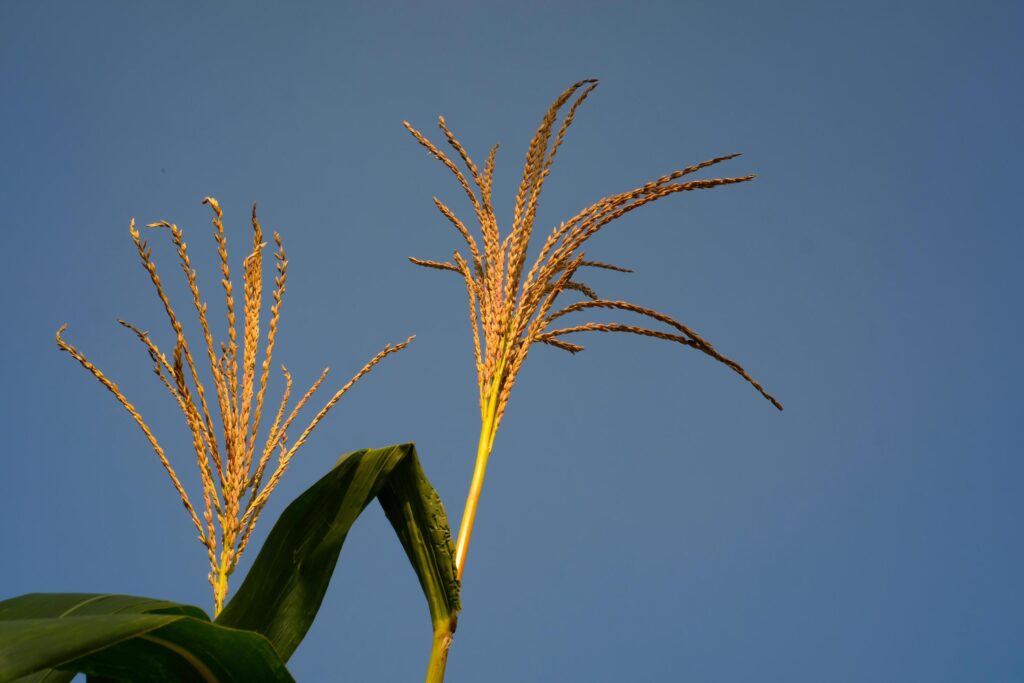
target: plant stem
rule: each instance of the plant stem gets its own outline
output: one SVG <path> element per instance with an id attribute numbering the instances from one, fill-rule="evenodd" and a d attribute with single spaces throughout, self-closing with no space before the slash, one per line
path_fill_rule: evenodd
<path id="1" fill-rule="evenodd" d="M 215 620 L 223 608 L 226 595 L 228 591 L 228 573 L 219 566 L 215 575 L 214 596 L 215 600 L 214 613 Z"/>
<path id="2" fill-rule="evenodd" d="M 502 362 L 498 367 L 488 398 L 484 405 L 476 460 L 470 488 L 462 518 L 456 545 L 456 569 L 457 579 L 461 581 L 469 542 L 481 493 L 489 456 L 492 448 L 497 425 L 498 398 L 504 365 Z M 443 683 L 448 652 L 452 642 L 455 625 L 454 619 L 450 624 L 435 624 L 431 654 L 426 677 L 426 683 Z"/>
<path id="3" fill-rule="evenodd" d="M 488 459 L 493 445 L 495 430 L 495 421 L 497 409 L 497 388 L 498 382 L 496 380 L 484 409 L 475 465 L 469 492 L 463 514 L 456 545 L 456 565 L 457 577 L 461 582 L 466 556 L 484 480 Z"/>
<path id="4" fill-rule="evenodd" d="M 453 629 L 448 624 L 436 624 L 435 628 L 430 657 L 425 683 L 442 683 L 444 679 L 447 657 L 452 640 Z"/>

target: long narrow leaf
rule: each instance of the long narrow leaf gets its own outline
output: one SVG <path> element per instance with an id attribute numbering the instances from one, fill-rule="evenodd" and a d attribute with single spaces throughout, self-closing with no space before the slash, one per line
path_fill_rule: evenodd
<path id="1" fill-rule="evenodd" d="M 211 623 L 200 609 L 157 600 L 127 596 L 68 594 L 31 594 L 0 603 L 0 683 L 21 680 L 67 681 L 76 672 L 129 683 L 145 681 L 201 681 L 205 683 L 294 683 L 292 678 L 269 642 L 259 634 L 231 629 Z"/>
<path id="2" fill-rule="evenodd" d="M 31 593 L 0 602 L 0 621 L 54 617 L 81 616 L 111 614 L 178 614 L 208 621 L 209 618 L 203 610 L 197 607 L 153 598 L 112 594 L 65 593 Z"/>
<path id="3" fill-rule="evenodd" d="M 23 619 L 111 614 L 180 614 L 208 621 L 209 617 L 198 607 L 151 598 L 112 594 L 60 593 L 33 593 L 0 602 L 0 621 Z M 78 672 L 48 668 L 18 679 L 17 683 L 69 683 Z"/>
<path id="4" fill-rule="evenodd" d="M 332 470 L 291 503 L 274 526 L 242 585 L 215 622 L 221 625 L 255 631 L 266 636 L 286 662 L 312 624 L 324 596 L 349 529 L 368 504 L 377 497 L 405 549 L 427 599 L 433 623 L 453 628 L 459 608 L 459 584 L 455 577 L 454 549 L 443 505 L 421 469 L 413 444 L 405 444 L 379 449 L 365 449 L 343 456 Z"/>

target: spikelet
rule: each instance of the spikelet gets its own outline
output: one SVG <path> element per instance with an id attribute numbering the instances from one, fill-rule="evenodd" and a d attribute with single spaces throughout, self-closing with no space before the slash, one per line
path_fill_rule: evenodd
<path id="1" fill-rule="evenodd" d="M 456 251 L 453 263 L 409 258 L 415 265 L 460 273 L 467 284 L 482 416 L 492 410 L 491 440 L 501 420 L 512 386 L 533 342 L 540 342 L 574 354 L 584 347 L 561 338 L 565 335 L 587 332 L 621 332 L 671 341 L 701 351 L 739 374 L 778 409 L 783 407 L 737 363 L 723 355 L 690 328 L 657 311 L 626 302 L 603 299 L 586 284 L 572 278 L 580 267 L 627 273 L 631 270 L 605 262 L 584 260 L 581 246 L 609 223 L 642 206 L 672 194 L 746 182 L 754 175 L 680 181 L 686 176 L 740 156 L 736 153 L 718 157 L 671 172 L 632 190 L 601 199 L 554 228 L 541 246 L 537 259 L 523 277 L 526 258 L 542 188 L 578 108 L 598 85 L 595 79 L 585 79 L 567 88 L 547 110 L 528 148 L 520 185 L 515 198 L 511 230 L 502 238 L 491 202 L 496 145 L 490 151 L 482 174 L 442 117 L 438 123 L 449 145 L 455 149 L 480 192 L 479 198 L 458 166 L 409 123 L 403 123 L 416 140 L 452 172 L 474 207 L 484 248 L 481 256 L 474 236 L 452 210 L 435 197 L 435 205 L 461 235 L 469 248 L 472 266 Z M 632 312 L 674 328 L 674 333 L 622 323 L 586 323 L 549 330 L 551 323 L 564 315 L 595 308 Z M 577 292 L 588 299 L 551 312 L 556 301 L 565 292 Z M 556 131 L 559 115 L 571 99 L 568 109 Z"/>
<path id="2" fill-rule="evenodd" d="M 157 376 L 184 415 L 200 471 L 204 506 L 202 520 L 150 427 L 117 386 L 62 336 L 65 326 L 56 335 L 58 347 L 68 353 L 110 391 L 137 423 L 160 460 L 199 534 L 210 563 L 209 579 L 214 591 L 215 614 L 222 609 L 228 588 L 228 579 L 245 550 L 262 509 L 298 450 L 316 427 L 353 384 L 387 356 L 404 348 L 412 338 L 393 346 L 389 344 L 326 402 L 293 444 L 288 445 L 287 430 L 326 378 L 326 369 L 289 412 L 292 376 L 282 367 L 286 386 L 263 445 L 256 449 L 272 359 L 279 328 L 288 263 L 279 233 L 273 233 L 276 267 L 275 284 L 261 363 L 259 318 L 263 300 L 263 233 L 254 204 L 252 215 L 253 247 L 243 264 L 241 346 L 239 350 L 234 293 L 221 208 L 213 197 L 202 200 L 214 210 L 213 223 L 225 299 L 228 340 L 216 345 L 181 229 L 165 220 L 147 226 L 169 230 L 198 317 L 220 415 L 219 429 L 214 423 L 199 370 L 180 321 L 166 293 L 149 248 L 132 221 L 129 230 L 135 249 L 163 307 L 174 336 L 174 349 L 169 359 L 146 332 L 126 321 L 119 321 L 143 343 Z M 264 474 L 275 451 L 279 460 L 265 483 Z"/>

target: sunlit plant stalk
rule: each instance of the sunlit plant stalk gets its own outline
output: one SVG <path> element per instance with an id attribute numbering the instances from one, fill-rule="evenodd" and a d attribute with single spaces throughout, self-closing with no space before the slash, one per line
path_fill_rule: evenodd
<path id="1" fill-rule="evenodd" d="M 275 287 L 262 362 L 257 373 L 263 286 L 263 231 L 252 207 L 253 249 L 243 263 L 242 340 L 239 344 L 234 296 L 221 208 L 214 198 L 203 199 L 214 211 L 213 223 L 225 295 L 228 341 L 215 345 L 207 317 L 207 304 L 203 302 L 181 229 L 164 220 L 146 227 L 168 229 L 192 297 L 203 335 L 202 352 L 206 355 L 220 418 L 219 440 L 197 361 L 187 340 L 181 322 L 166 293 L 149 248 L 132 221 L 129 230 L 135 248 L 169 320 L 176 341 L 169 360 L 146 332 L 127 322 L 118 321 L 141 340 L 154 364 L 153 371 L 181 409 L 190 432 L 201 477 L 204 506 L 202 521 L 162 447 L 146 422 L 117 386 L 61 335 L 67 326 L 60 327 L 56 336 L 58 346 L 72 356 L 112 393 L 140 427 L 167 472 L 206 549 L 210 566 L 209 580 L 214 592 L 214 617 L 221 612 L 228 592 L 230 577 L 245 550 L 265 504 L 293 458 L 313 430 L 351 386 L 387 356 L 404 348 L 413 338 L 393 346 L 388 344 L 328 400 L 290 446 L 287 437 L 294 419 L 326 379 L 327 368 L 288 413 L 287 408 L 293 377 L 281 366 L 286 386 L 263 445 L 257 450 L 259 429 L 280 318 L 288 264 L 279 233 L 273 233 L 276 265 Z M 265 482 L 266 469 L 276 451 L 276 465 Z"/>
<path id="2" fill-rule="evenodd" d="M 783 407 L 736 362 L 724 356 L 691 328 L 658 311 L 624 301 L 603 298 L 575 276 L 584 268 L 631 272 L 613 264 L 586 260 L 580 247 L 604 226 L 632 210 L 671 194 L 749 181 L 753 175 L 678 182 L 681 178 L 740 155 L 720 156 L 670 173 L 635 189 L 601 199 L 552 229 L 531 268 L 523 275 L 541 189 L 577 110 L 598 84 L 592 78 L 571 85 L 550 105 L 528 147 L 522 179 L 515 198 L 511 230 L 502 237 L 491 201 L 496 145 L 491 148 L 482 173 L 440 116 L 438 126 L 468 172 L 469 178 L 446 154 L 407 122 L 403 123 L 416 140 L 453 173 L 472 205 L 483 247 L 450 208 L 435 197 L 433 203 L 464 239 L 469 258 L 456 249 L 451 262 L 409 258 L 416 265 L 459 273 L 466 284 L 478 382 L 481 425 L 474 470 L 456 544 L 457 577 L 461 580 L 490 455 L 513 385 L 532 344 L 540 342 L 574 354 L 585 347 L 564 339 L 565 335 L 586 332 L 622 332 L 671 341 L 701 351 L 739 374 L 779 410 Z M 552 329 L 552 324 L 564 316 L 592 309 L 606 309 L 633 313 L 671 329 L 667 331 L 621 323 L 588 322 Z M 442 681 L 454 624 L 435 624 L 435 634 L 427 676 L 428 683 Z M 556 300 L 566 292 L 580 293 L 585 299 L 555 309 Z M 556 131 L 560 113 L 568 103 L 568 108 Z"/>

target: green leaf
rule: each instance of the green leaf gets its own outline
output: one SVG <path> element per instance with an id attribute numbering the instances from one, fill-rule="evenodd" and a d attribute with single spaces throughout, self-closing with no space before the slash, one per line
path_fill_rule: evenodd
<path id="1" fill-rule="evenodd" d="M 52 617 L 80 616 L 110 614 L 178 614 L 209 621 L 209 617 L 202 609 L 189 605 L 145 597 L 111 594 L 65 593 L 31 593 L 0 602 L 0 621 Z"/>
<path id="2" fill-rule="evenodd" d="M 29 681 L 68 682 L 76 672 L 131 683 L 138 681 L 174 681 L 294 683 L 292 678 L 269 642 L 259 634 L 231 629 L 211 623 L 200 608 L 159 600 L 130 596 L 74 594 L 31 594 L 0 602 L 0 683 Z"/>
<path id="3" fill-rule="evenodd" d="M 216 620 L 217 624 L 254 631 L 265 635 L 286 662 L 311 626 L 320 606 L 350 527 L 373 498 L 377 497 L 396 532 L 419 579 L 435 626 L 453 630 L 460 605 L 451 534 L 441 500 L 422 472 L 413 443 L 378 449 L 365 449 L 345 455 L 331 471 L 292 502 L 274 526 L 241 587 Z"/>
<path id="4" fill-rule="evenodd" d="M 69 683 L 77 674 L 77 672 L 54 669 L 47 669 L 16 679 L 15 683 Z M 98 683 L 98 679 L 88 678 L 88 683 Z"/>
<path id="5" fill-rule="evenodd" d="M 0 602 L 0 621 L 18 619 L 51 617 L 80 616 L 95 614 L 151 613 L 162 614 L 181 614 L 209 621 L 205 612 L 197 607 L 150 598 L 110 594 L 63 593 L 34 593 Z M 19 679 L 17 683 L 69 683 L 78 672 L 53 669 L 39 671 Z"/>

